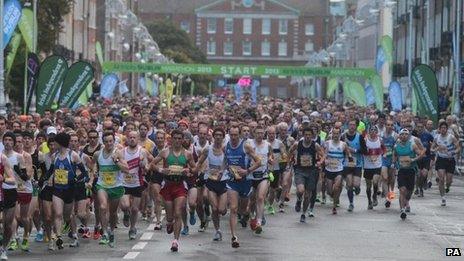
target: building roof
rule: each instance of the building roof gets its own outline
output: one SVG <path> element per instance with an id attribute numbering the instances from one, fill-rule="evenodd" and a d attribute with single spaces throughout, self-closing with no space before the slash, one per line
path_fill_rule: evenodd
<path id="1" fill-rule="evenodd" d="M 172 14 L 179 13 L 188 13 L 190 14 L 195 12 L 195 10 L 214 3 L 219 0 L 138 0 L 139 4 L 139 9 L 140 13 L 161 13 L 165 14 L 168 13 Z M 283 5 L 293 9 L 299 10 L 301 14 L 306 15 L 321 15 L 321 10 L 327 9 L 328 14 L 328 0 L 270 0 L 268 1 L 281 3 Z"/>

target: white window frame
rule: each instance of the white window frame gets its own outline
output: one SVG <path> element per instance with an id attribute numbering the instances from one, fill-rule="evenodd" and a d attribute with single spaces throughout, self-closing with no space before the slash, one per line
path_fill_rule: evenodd
<path id="1" fill-rule="evenodd" d="M 216 33 L 217 29 L 217 19 L 215 18 L 207 18 L 207 32 L 208 34 L 212 34 Z M 214 29 L 213 27 L 214 25 Z"/>
<path id="2" fill-rule="evenodd" d="M 251 41 L 243 41 L 242 44 L 242 55 L 245 56 L 251 56 L 252 54 L 252 45 Z M 246 44 L 249 45 L 249 52 L 246 52 L 245 50 L 245 46 Z"/>
<path id="3" fill-rule="evenodd" d="M 180 26 L 181 29 L 187 33 L 190 33 L 190 22 L 186 20 L 182 20 L 184 21 L 181 21 Z"/>
<path id="4" fill-rule="evenodd" d="M 314 42 L 313 42 L 310 40 L 308 40 L 305 44 L 305 53 L 313 52 L 314 50 Z M 308 48 L 307 48 L 309 44 L 312 44 L 312 50 L 308 50 Z"/>
<path id="5" fill-rule="evenodd" d="M 216 42 L 214 41 L 208 41 L 207 44 L 207 55 L 216 55 Z"/>
<path id="6" fill-rule="evenodd" d="M 308 23 L 306 24 L 305 25 L 305 35 L 310 36 L 314 35 L 315 28 L 313 23 Z"/>
<path id="7" fill-rule="evenodd" d="M 270 42 L 266 40 L 266 41 L 261 42 L 261 56 L 270 56 L 271 44 Z M 266 47 L 268 48 L 265 48 L 265 46 L 266 44 L 267 45 Z"/>
<path id="8" fill-rule="evenodd" d="M 243 21 L 243 34 L 249 35 L 252 34 L 252 18 L 244 18 Z M 247 26 L 248 25 L 250 26 Z M 250 30 L 247 30 L 248 29 Z"/>
<path id="9" fill-rule="evenodd" d="M 233 18 L 225 18 L 224 21 L 224 34 L 233 34 L 234 25 L 234 21 Z M 228 24 L 229 22 L 231 26 L 230 30 L 226 30 L 228 29 L 226 25 Z"/>
<path id="10" fill-rule="evenodd" d="M 223 51 L 224 55 L 229 56 L 233 55 L 233 42 L 229 41 L 225 41 L 227 42 L 224 42 L 224 49 Z M 229 49 L 225 47 L 229 44 L 231 48 L 230 47 L 230 52 L 226 49 Z"/>
<path id="11" fill-rule="evenodd" d="M 271 19 L 267 18 L 264 18 L 262 21 L 262 35 L 269 35 L 271 34 L 271 30 L 272 26 Z M 266 26 L 265 28 L 265 24 L 268 24 L 267 28 Z M 265 32 L 265 29 L 269 29 L 267 30 Z"/>
<path id="12" fill-rule="evenodd" d="M 279 19 L 279 35 L 287 35 L 288 31 L 288 20 L 286 19 Z"/>
<path id="13" fill-rule="evenodd" d="M 287 42 L 283 41 L 281 41 L 280 43 L 279 41 L 278 48 L 278 56 L 288 56 L 288 46 Z M 285 47 L 285 53 L 282 51 L 283 47 L 284 45 Z"/>

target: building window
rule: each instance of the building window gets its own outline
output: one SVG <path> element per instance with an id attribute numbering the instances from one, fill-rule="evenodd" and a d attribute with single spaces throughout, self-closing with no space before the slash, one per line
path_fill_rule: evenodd
<path id="1" fill-rule="evenodd" d="M 190 33 L 190 25 L 189 21 L 182 21 L 180 24 L 180 28 L 185 31 L 185 32 Z"/>
<path id="2" fill-rule="evenodd" d="M 252 32 L 252 19 L 250 18 L 244 18 L 243 21 L 243 34 L 251 34 Z"/>
<path id="3" fill-rule="evenodd" d="M 282 98 L 287 98 L 287 88 L 285 87 L 278 87 L 277 90 L 277 97 Z"/>
<path id="4" fill-rule="evenodd" d="M 282 35 L 286 35 L 288 30 L 288 20 L 281 19 L 280 21 L 279 19 L 279 34 Z"/>
<path id="5" fill-rule="evenodd" d="M 266 40 L 261 43 L 261 55 L 264 56 L 270 56 L 270 42 Z"/>
<path id="6" fill-rule="evenodd" d="M 213 34 L 211 33 L 216 33 L 217 25 L 217 23 L 216 18 L 207 18 L 207 33 Z"/>
<path id="7" fill-rule="evenodd" d="M 305 35 L 310 36 L 314 35 L 314 24 L 310 23 L 309 23 L 305 25 Z"/>
<path id="8" fill-rule="evenodd" d="M 207 55 L 215 55 L 216 53 L 216 42 L 214 41 L 208 41 L 207 44 Z"/>
<path id="9" fill-rule="evenodd" d="M 224 33 L 227 34 L 232 34 L 233 32 L 233 18 L 225 18 L 224 23 Z"/>
<path id="10" fill-rule="evenodd" d="M 266 96 L 270 96 L 270 90 L 268 86 L 261 86 L 259 89 L 260 96 L 261 95 Z"/>
<path id="11" fill-rule="evenodd" d="M 281 56 L 287 56 L 287 43 L 285 42 L 279 42 L 278 47 L 278 55 Z"/>
<path id="12" fill-rule="evenodd" d="M 269 19 L 263 19 L 262 22 L 262 34 L 265 35 L 269 35 L 271 31 L 271 20 Z"/>
<path id="13" fill-rule="evenodd" d="M 250 41 L 244 41 L 242 44 L 242 54 L 245 56 L 250 56 L 252 51 L 252 45 Z"/>
<path id="14" fill-rule="evenodd" d="M 310 41 L 309 41 L 305 43 L 305 51 L 306 53 L 313 52 L 314 50 L 314 43 Z"/>
<path id="15" fill-rule="evenodd" d="M 224 55 L 232 55 L 233 53 L 233 43 L 230 41 L 226 41 L 228 42 L 224 42 Z"/>

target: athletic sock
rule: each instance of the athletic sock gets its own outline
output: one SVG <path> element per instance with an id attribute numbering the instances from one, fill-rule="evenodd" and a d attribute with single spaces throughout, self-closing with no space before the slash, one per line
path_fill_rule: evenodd
<path id="1" fill-rule="evenodd" d="M 353 199 L 354 195 L 353 190 L 352 188 L 348 188 L 347 193 L 349 200 L 350 204 L 353 204 Z"/>

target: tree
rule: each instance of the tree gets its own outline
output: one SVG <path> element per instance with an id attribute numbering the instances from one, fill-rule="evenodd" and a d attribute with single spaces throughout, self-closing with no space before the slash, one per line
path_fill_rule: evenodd
<path id="1" fill-rule="evenodd" d="M 50 54 L 57 43 L 59 33 L 62 29 L 63 17 L 71 11 L 74 0 L 40 0 L 38 3 L 37 16 L 38 32 L 37 53 L 41 53 Z M 5 89 L 12 101 L 18 103 L 21 107 L 23 102 L 24 70 L 26 55 L 26 48 L 24 40 L 22 40 L 13 63 L 11 71 L 5 82 Z M 16 28 L 16 33 L 20 33 L 19 28 Z M 20 1 L 24 4 L 25 0 Z"/>
<path id="2" fill-rule="evenodd" d="M 208 63 L 206 56 L 199 48 L 197 48 L 187 33 L 175 25 L 169 20 L 157 20 L 146 26 L 149 32 L 158 45 L 161 53 L 172 60 L 177 63 L 198 63 L 203 64 Z M 195 83 L 196 89 L 195 93 L 204 95 L 208 93 L 208 83 L 212 81 L 211 76 L 197 75 L 191 77 Z M 190 92 L 189 88 L 190 85 L 184 83 L 182 87 L 182 93 L 185 94 Z"/>

